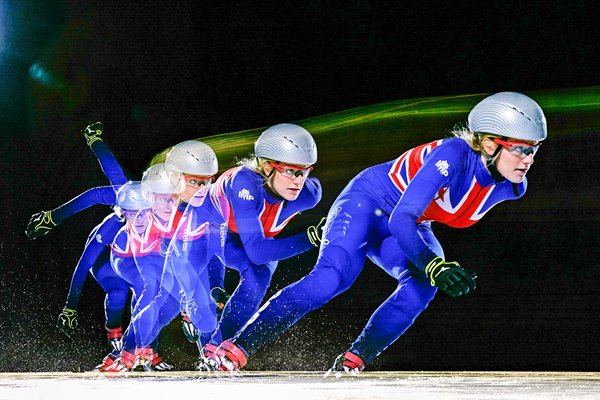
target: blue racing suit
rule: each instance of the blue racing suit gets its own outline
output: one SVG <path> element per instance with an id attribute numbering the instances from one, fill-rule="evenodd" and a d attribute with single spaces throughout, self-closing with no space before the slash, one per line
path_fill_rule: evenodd
<path id="1" fill-rule="evenodd" d="M 122 220 L 112 213 L 93 229 L 89 235 L 82 254 L 74 270 L 72 277 L 65 307 L 76 310 L 78 306 L 82 289 L 89 271 L 105 292 L 105 312 L 107 328 L 119 328 L 122 324 L 123 312 L 128 298 L 129 286 L 112 269 L 110 263 L 110 247 L 118 230 L 123 226 Z M 72 215 L 96 204 L 115 205 L 116 201 L 115 194 L 119 187 L 128 181 L 114 156 L 102 141 L 97 141 L 90 147 L 98 159 L 103 171 L 113 186 L 96 187 L 88 190 L 52 211 L 54 222 L 58 224 Z"/>
<path id="2" fill-rule="evenodd" d="M 449 138 L 425 144 L 409 150 L 396 159 L 364 170 L 351 180 L 330 208 L 318 259 L 314 269 L 305 277 L 281 290 L 268 301 L 233 340 L 248 353 L 253 353 L 285 331 L 311 310 L 317 309 L 350 287 L 358 276 L 367 257 L 398 281 L 397 288 L 372 315 L 363 331 L 349 349 L 367 363 L 371 362 L 385 349 L 403 334 L 434 297 L 436 290 L 425 277 L 424 268 L 436 256 L 443 256 L 443 249 L 431 230 L 431 222 L 435 221 L 457 228 L 465 228 L 477 222 L 495 205 L 502 201 L 520 198 L 526 190 L 527 182 L 514 184 L 506 180 L 495 180 L 484 164 L 480 154 L 472 150 L 463 139 Z M 346 226 L 345 235 L 334 231 L 334 226 Z M 346 225 L 334 223 L 341 219 L 348 221 Z"/>
<path id="3" fill-rule="evenodd" d="M 303 211 L 313 208 L 320 200 L 322 195 L 320 182 L 314 176 L 307 179 L 297 199 L 293 201 L 287 201 L 270 191 L 262 175 L 244 166 L 240 166 L 224 172 L 215 183 L 220 198 L 225 198 L 231 210 L 228 225 L 228 231 L 225 243 L 224 257 L 225 265 L 239 272 L 239 284 L 224 308 L 218 327 L 211 340 L 212 344 L 219 345 L 223 339 L 227 339 L 233 336 L 257 310 L 266 293 L 279 260 L 285 259 L 300 254 L 314 247 L 310 242 L 305 231 L 286 238 L 274 239 L 294 217 Z"/>
<path id="4" fill-rule="evenodd" d="M 205 198 L 201 205 L 182 203 L 183 211 L 179 209 L 180 217 L 175 229 L 169 235 L 163 234 L 162 239 L 170 239 L 166 253 L 161 251 L 164 261 L 161 265 L 160 289 L 155 297 L 132 318 L 131 325 L 134 329 L 138 348 L 148 347 L 158 336 L 161 329 L 174 319 L 181 308 L 185 311 L 194 325 L 201 333 L 214 331 L 216 327 L 216 310 L 210 299 L 210 288 L 207 265 L 213 256 L 222 258 L 227 224 L 228 209 L 226 203 L 216 196 L 212 195 Z M 198 192 L 194 198 L 199 197 Z"/>
<path id="5" fill-rule="evenodd" d="M 136 302 L 132 301 L 132 311 L 131 315 L 132 321 L 139 312 L 151 303 L 159 291 L 164 262 L 164 250 L 163 245 L 165 232 L 159 229 L 163 226 L 154 215 L 149 214 L 149 223 L 145 231 L 140 235 L 128 225 L 124 226 L 117 234 L 112 244 L 111 259 L 112 266 L 122 279 L 128 282 L 133 291 Z M 124 349 L 134 354 L 136 347 L 151 347 L 157 351 L 157 337 L 145 346 L 139 346 L 134 330 L 131 323 L 124 336 Z M 178 313 L 179 305 L 175 298 L 169 304 L 174 315 Z M 165 322 L 170 322 L 172 318 Z"/>
<path id="6" fill-rule="evenodd" d="M 111 267 L 108 248 L 117 232 L 122 226 L 121 219 L 113 213 L 109 215 L 98 225 L 93 229 L 89 235 L 82 254 L 73 273 L 65 307 L 70 309 L 77 310 L 81 295 L 81 291 L 87 275 L 89 271 L 105 292 L 104 309 L 105 309 L 106 327 L 112 329 L 122 326 L 123 313 L 127 302 L 129 290 L 127 283 L 116 274 Z"/>

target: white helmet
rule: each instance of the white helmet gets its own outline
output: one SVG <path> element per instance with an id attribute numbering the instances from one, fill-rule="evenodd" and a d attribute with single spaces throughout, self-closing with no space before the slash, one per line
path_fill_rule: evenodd
<path id="1" fill-rule="evenodd" d="M 116 200 L 117 206 L 123 210 L 136 211 L 152 208 L 152 203 L 147 194 L 142 189 L 142 184 L 138 181 L 130 181 L 120 187 L 116 194 Z"/>
<path id="2" fill-rule="evenodd" d="M 537 103 L 526 95 L 514 92 L 500 92 L 485 98 L 472 109 L 468 117 L 468 126 L 470 131 L 474 132 L 487 133 L 504 137 L 529 141 L 543 141 L 547 136 L 547 129 L 546 120 L 543 111 Z"/>
<path id="3" fill-rule="evenodd" d="M 194 140 L 188 140 L 175 145 L 167 154 L 165 162 L 165 166 L 169 170 L 175 171 L 190 175 L 209 176 L 217 175 L 218 169 L 218 163 L 216 155 L 210 146 L 202 142 Z"/>
<path id="4" fill-rule="evenodd" d="M 170 170 L 169 171 L 163 163 L 159 163 L 153 165 L 145 171 L 142 177 L 141 183 L 143 191 L 164 194 L 174 194 L 182 192 L 185 188 L 185 180 L 181 172 Z"/>
<path id="5" fill-rule="evenodd" d="M 317 161 L 317 149 L 316 144 L 311 134 L 305 129 L 295 124 L 285 123 L 272 126 L 264 131 L 255 143 L 255 156 L 284 163 L 299 165 L 314 165 Z"/>

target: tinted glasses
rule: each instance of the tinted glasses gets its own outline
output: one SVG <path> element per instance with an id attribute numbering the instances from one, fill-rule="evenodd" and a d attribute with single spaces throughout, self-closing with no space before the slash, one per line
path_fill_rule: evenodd
<path id="1" fill-rule="evenodd" d="M 533 145 L 528 143 L 520 142 L 510 142 L 502 140 L 498 138 L 493 138 L 494 142 L 502 146 L 512 154 L 524 158 L 531 154 L 535 155 L 539 148 L 541 144 Z"/>
<path id="2" fill-rule="evenodd" d="M 186 185 L 196 188 L 199 188 L 203 186 L 207 186 L 211 184 L 214 180 L 214 176 L 206 177 L 201 176 L 185 175 L 184 178 L 185 176 Z"/>
<path id="3" fill-rule="evenodd" d="M 287 178 L 292 180 L 298 177 L 307 178 L 309 174 L 313 168 L 312 166 L 305 168 L 288 165 L 277 164 L 273 162 L 268 163 L 274 168 L 282 175 Z"/>

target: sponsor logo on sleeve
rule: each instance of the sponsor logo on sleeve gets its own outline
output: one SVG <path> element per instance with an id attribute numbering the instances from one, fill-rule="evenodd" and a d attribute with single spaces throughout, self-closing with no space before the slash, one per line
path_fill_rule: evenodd
<path id="1" fill-rule="evenodd" d="M 244 200 L 248 200 L 249 201 L 254 200 L 254 196 L 251 195 L 248 189 L 243 189 L 238 192 L 238 197 Z"/>
<path id="2" fill-rule="evenodd" d="M 436 162 L 435 165 L 440 173 L 441 174 L 446 177 L 450 174 L 448 173 L 449 165 L 447 161 L 445 160 L 440 160 Z"/>

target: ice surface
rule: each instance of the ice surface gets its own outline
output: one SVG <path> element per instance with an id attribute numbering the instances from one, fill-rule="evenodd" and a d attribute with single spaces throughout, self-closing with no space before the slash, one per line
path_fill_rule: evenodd
<path id="1" fill-rule="evenodd" d="M 156 399 L 180 399 L 184 398 L 205 399 L 283 399 L 287 400 L 296 399 L 316 400 L 327 399 L 440 399 L 515 399 L 600 399 L 600 373 L 552 372 L 366 372 L 357 377 L 325 378 L 321 372 L 243 372 L 235 375 L 189 372 L 170 372 L 165 373 L 131 373 L 125 376 L 113 377 L 91 373 L 38 373 L 0 374 L 0 400 L 73 398 L 85 400 L 150 397 Z"/>

